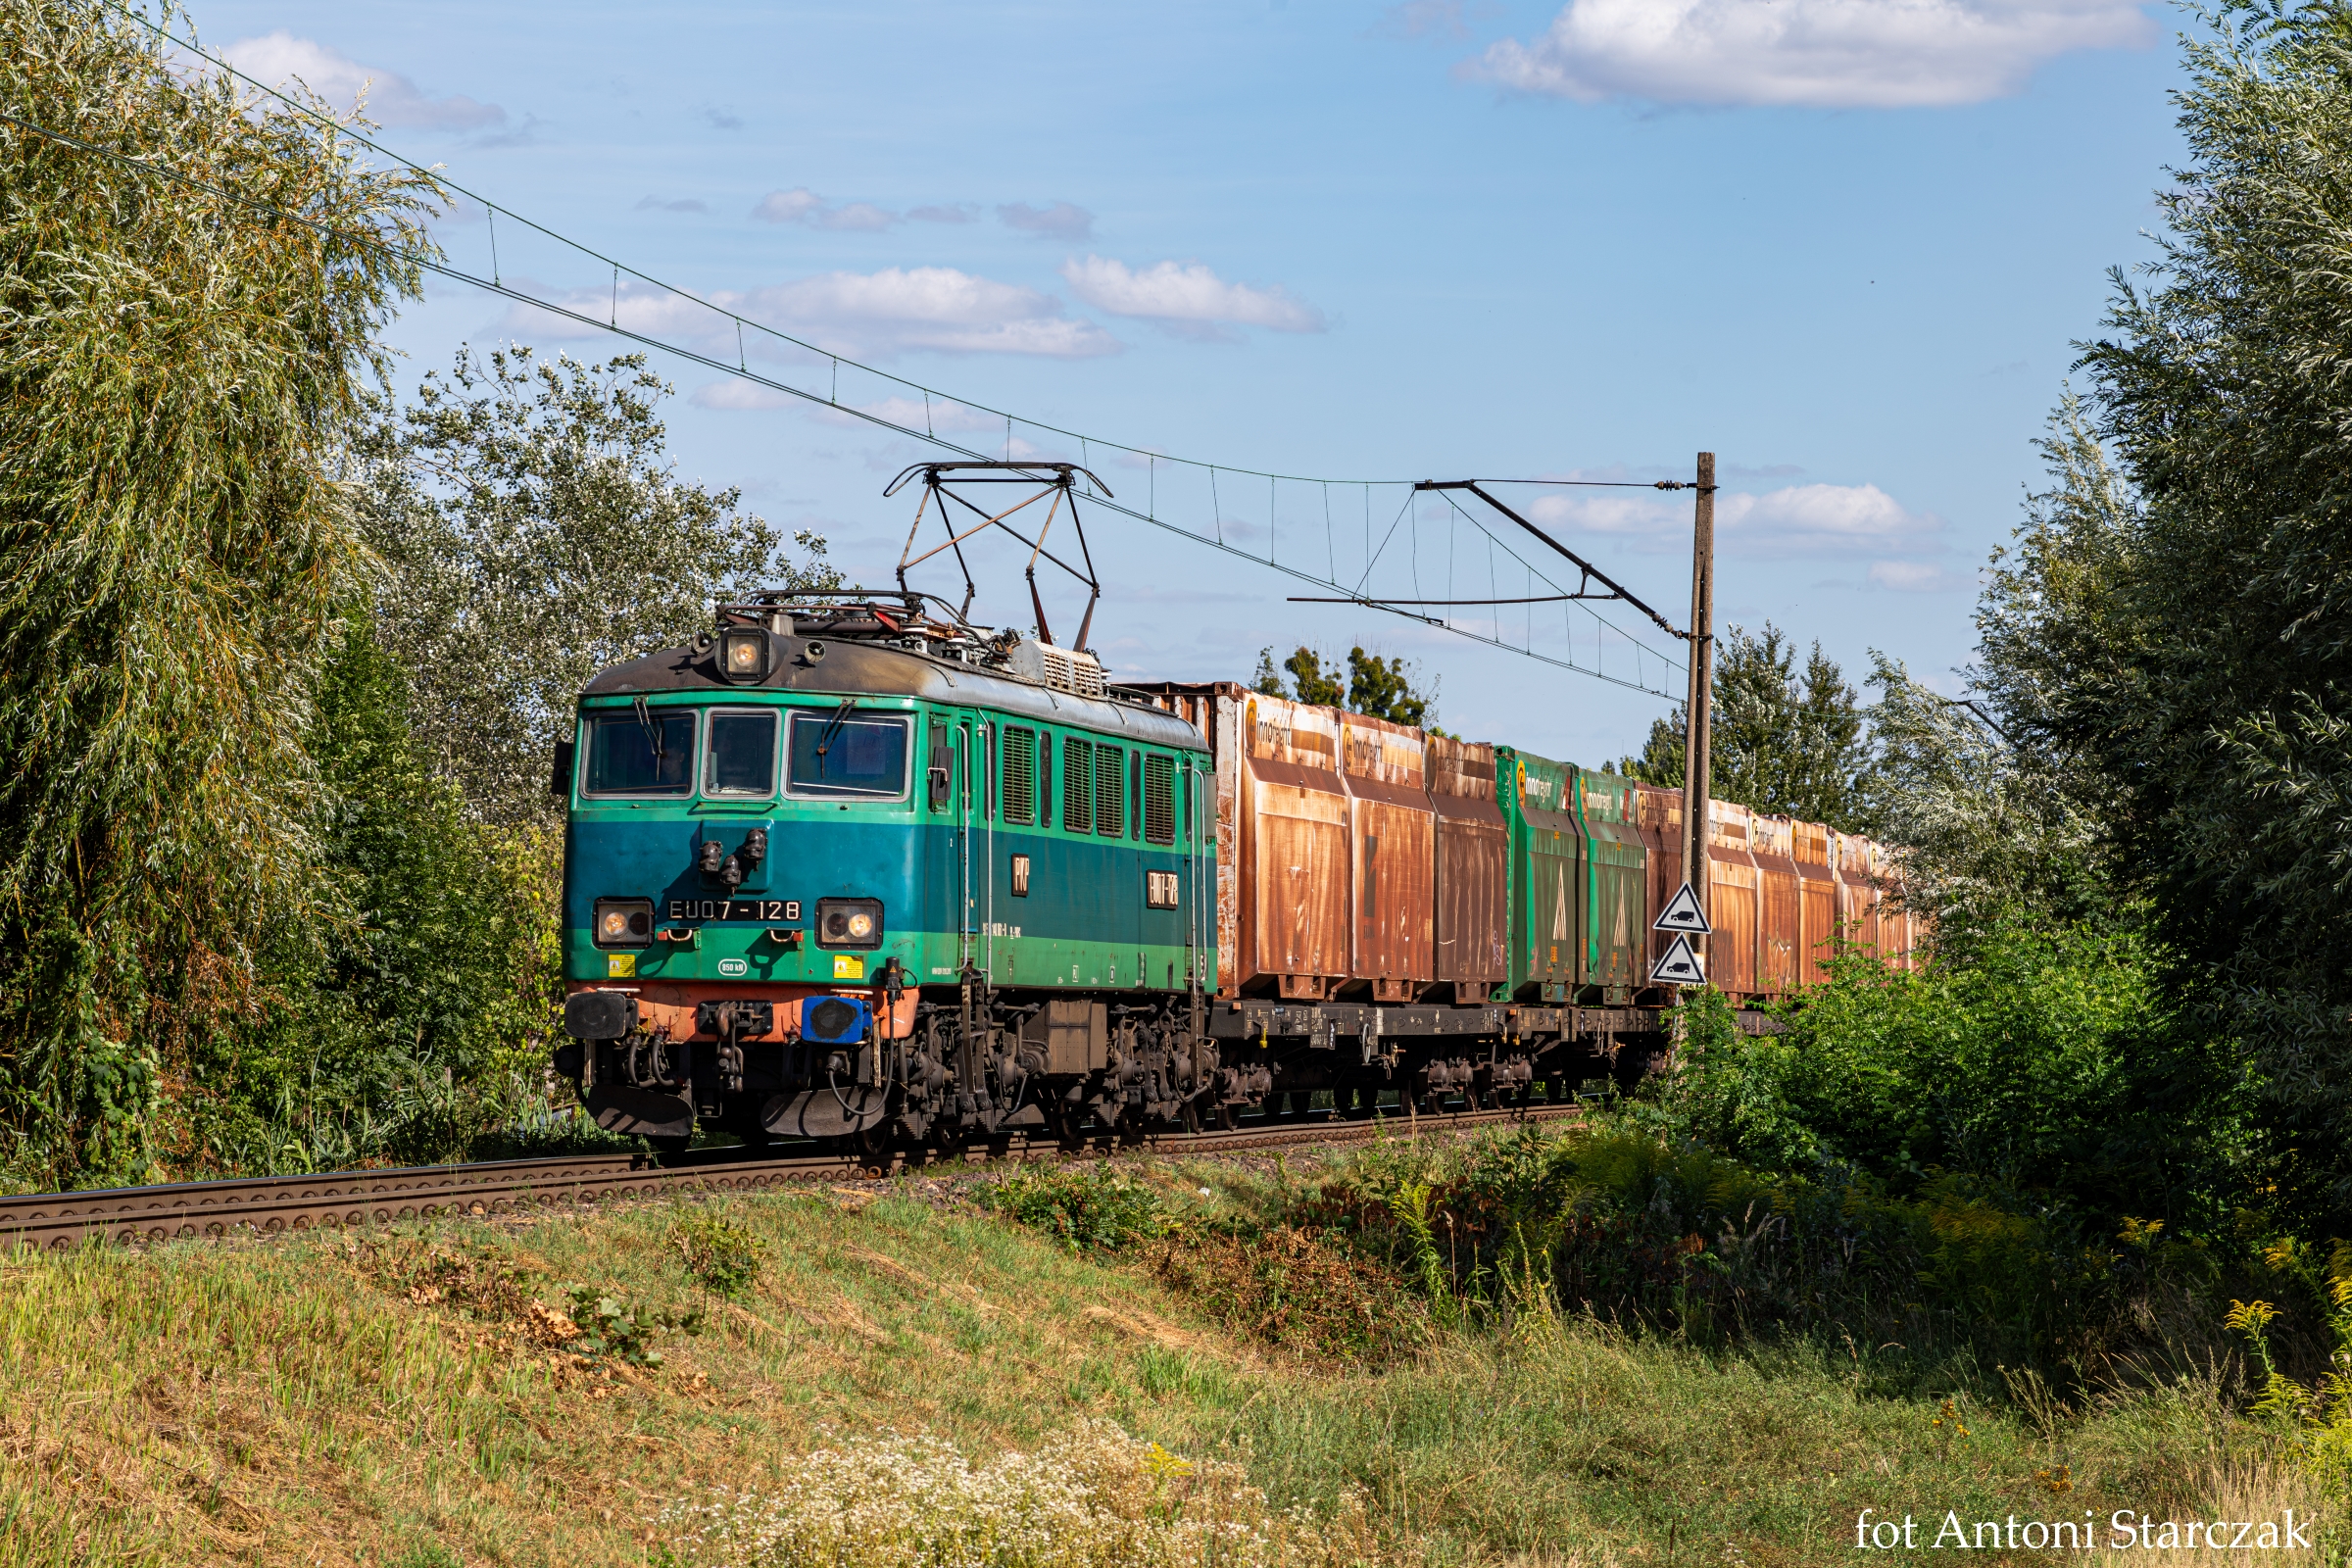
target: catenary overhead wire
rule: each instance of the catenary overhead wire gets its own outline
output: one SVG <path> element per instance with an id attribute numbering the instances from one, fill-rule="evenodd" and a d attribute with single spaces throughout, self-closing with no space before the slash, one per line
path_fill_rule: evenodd
<path id="1" fill-rule="evenodd" d="M 1553 657 L 1534 647 L 1360 597 L 1397 525 L 1414 513 L 1410 495 L 1353 590 L 1274 561 L 1240 548 L 1223 539 L 1221 507 L 1213 500 L 1218 470 L 1270 480 L 1269 542 L 1274 522 L 1273 487 L 1279 482 L 1329 484 L 1315 477 L 1207 464 L 1067 430 L 963 399 L 851 359 L 852 368 L 919 394 L 924 402 L 923 429 L 838 400 L 839 374 L 844 357 L 747 318 L 566 237 L 425 168 L 240 71 L 118 0 L 99 0 L 163 39 L 277 101 L 294 113 L 428 178 L 437 189 L 479 202 L 488 220 L 494 267 L 489 279 L 427 254 L 399 250 L 369 233 L 351 233 L 157 163 L 0 112 L 0 120 L 31 133 L 331 236 L 391 254 L 426 271 L 571 321 L 966 457 L 985 455 L 937 433 L 931 404 L 934 397 L 1006 420 L 1006 458 L 1011 458 L 1014 422 L 1089 445 L 1099 444 L 1145 460 L 1154 481 L 1149 511 L 1138 511 L 1102 494 L 1093 498 L 1095 505 L 1313 585 L 1336 589 L 1358 603 L 1559 667 L 1672 701 L 1676 692 L 1578 663 Z M 496 217 L 501 216 L 611 269 L 603 318 L 506 284 L 497 258 Z M 621 274 L 711 313 L 734 327 L 738 357 L 733 363 L 617 322 Z M 1156 466 L 1162 461 L 1207 471 L 1212 491 L 1212 514 L 1220 538 L 1210 538 L 1156 515 Z M 830 363 L 830 393 L 820 394 L 749 369 L 743 335 L 749 330 Z M 1543 479 L 1489 482 L 1670 490 L 1690 487 L 1683 481 Z M 1669 671 L 1683 668 L 1674 659 L 1644 645 L 1585 605 L 1599 630 L 1614 631 L 1643 657 L 1657 659 Z M 1499 546 L 1536 578 L 1544 573 L 1490 534 L 1490 548 Z M 1368 508 L 1370 487 L 1408 481 L 1341 480 L 1361 485 Z"/>

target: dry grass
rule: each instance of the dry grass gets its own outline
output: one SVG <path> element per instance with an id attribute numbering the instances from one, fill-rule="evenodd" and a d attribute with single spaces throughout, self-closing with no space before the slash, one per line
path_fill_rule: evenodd
<path id="1" fill-rule="evenodd" d="M 1935 1426 L 1936 1404 L 1872 1397 L 1867 1366 L 1807 1354 L 1719 1360 L 1580 1325 L 1527 1325 L 1512 1343 L 1451 1344 L 1379 1373 L 1254 1348 L 1144 1267 L 1078 1257 L 1035 1234 L 902 1192 L 746 1197 L 717 1205 L 759 1245 L 761 1271 L 731 1299 L 692 1277 L 675 1236 L 689 1205 L 664 1203 L 507 1225 L 461 1221 L 368 1236 L 21 1259 L 0 1268 L 0 1563 L 343 1563 L 370 1568 L 641 1563 L 677 1530 L 656 1524 L 665 1509 L 732 1494 L 785 1497 L 808 1455 L 891 1431 L 935 1434 L 977 1470 L 1101 1422 L 1265 1490 L 1271 1519 L 1301 1505 L 1332 1519 L 1359 1490 L 1386 1554 L 1404 1559 L 1621 1564 L 1736 1552 L 1755 1563 L 1845 1562 L 1857 1506 L 2049 1515 L 2034 1472 L 2068 1462 L 2076 1509 L 2206 1496 L 2223 1473 L 2262 1477 L 2260 1445 L 2193 1385 L 2060 1422 L 1964 1404 L 1969 1436 Z M 618 1303 L 657 1335 L 658 1368 L 571 1353 L 572 1285 Z"/>
<path id="2" fill-rule="evenodd" d="M 2228 1530 L 2222 1549 L 2213 1548 L 2199 1536 L 2196 1545 L 2147 1546 L 2136 1544 L 2123 1550 L 2102 1550 L 2090 1555 L 2103 1568 L 2243 1568 L 2256 1563 L 2285 1564 L 2318 1562 L 2318 1533 L 2309 1528 L 2312 1521 L 2343 1526 L 2340 1504 L 2332 1510 L 2313 1478 L 2299 1467 L 2273 1459 L 2216 1458 L 2191 1468 L 2177 1489 L 2147 1510 L 2150 1522 L 2167 1521 L 2185 1528 L 2187 1521 L 2248 1523 L 2257 1527 L 2244 1535 L 2250 1549 L 2228 1550 L 2228 1543 L 2241 1538 L 2237 1529 Z M 2282 1526 L 2290 1509 L 2300 1532 L 2315 1539 L 2315 1550 L 2287 1549 L 2281 1528 L 2265 1547 L 2260 1527 L 2264 1522 Z M 2104 1545 L 2114 1545 L 2117 1539 L 2103 1529 L 2099 1537 Z M 2340 1553 L 2341 1540 L 2331 1543 Z M 2153 1534 L 2162 1539 L 2161 1524 Z"/>

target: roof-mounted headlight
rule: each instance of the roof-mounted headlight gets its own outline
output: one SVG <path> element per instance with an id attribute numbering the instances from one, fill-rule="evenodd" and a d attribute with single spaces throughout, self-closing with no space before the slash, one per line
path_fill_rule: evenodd
<path id="1" fill-rule="evenodd" d="M 769 641 L 767 633 L 760 629 L 729 629 L 721 633 L 718 642 L 718 661 L 720 671 L 725 678 L 738 683 L 763 680 L 769 670 Z"/>

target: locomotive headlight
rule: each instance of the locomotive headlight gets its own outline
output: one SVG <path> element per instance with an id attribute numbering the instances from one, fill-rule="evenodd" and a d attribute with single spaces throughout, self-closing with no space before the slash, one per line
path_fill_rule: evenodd
<path id="1" fill-rule="evenodd" d="M 817 945 L 825 948 L 873 949 L 880 945 L 883 932 L 883 910 L 880 901 L 868 899 L 825 899 L 819 901 L 816 915 Z"/>
<path id="2" fill-rule="evenodd" d="M 643 899 L 601 899 L 595 902 L 592 919 L 593 940 L 598 948 L 642 948 L 650 945 L 653 936 L 654 914 L 652 901 Z"/>
<path id="3" fill-rule="evenodd" d="M 720 668 L 727 678 L 736 681 L 758 680 L 766 676 L 768 661 L 768 638 L 764 630 L 730 630 L 722 633 L 719 642 Z"/>

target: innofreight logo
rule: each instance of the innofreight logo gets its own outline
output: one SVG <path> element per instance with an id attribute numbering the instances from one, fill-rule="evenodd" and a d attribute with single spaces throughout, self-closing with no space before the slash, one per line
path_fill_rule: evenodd
<path id="1" fill-rule="evenodd" d="M 2311 1519 L 2288 1507 L 2275 1520 L 2156 1520 L 2129 1509 L 2115 1510 L 2102 1530 L 2092 1512 L 2076 1518 L 2019 1520 L 2013 1513 L 2000 1520 L 1963 1520 L 1955 1509 L 1924 1524 L 1909 1513 L 1897 1520 L 1865 1508 L 1856 1518 L 1853 1545 L 1856 1549 L 1888 1551 L 1928 1549 L 2068 1550 L 2192 1549 L 2233 1550 L 2312 1549 Z"/>

